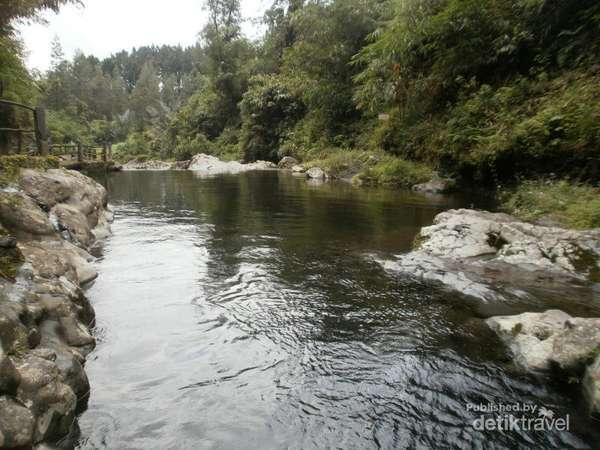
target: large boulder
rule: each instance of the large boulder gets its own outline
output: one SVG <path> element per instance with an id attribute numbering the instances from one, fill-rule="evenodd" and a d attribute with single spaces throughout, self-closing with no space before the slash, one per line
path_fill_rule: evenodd
<path id="1" fill-rule="evenodd" d="M 2 343 L 0 341 L 0 395 L 7 394 L 11 395 L 15 393 L 20 382 L 20 377 L 11 359 L 4 351 L 2 347 Z"/>
<path id="2" fill-rule="evenodd" d="M 290 156 L 284 156 L 279 162 L 277 166 L 280 169 L 286 170 L 290 170 L 295 166 L 299 164 L 298 160 Z"/>
<path id="3" fill-rule="evenodd" d="M 56 218 L 60 231 L 67 231 L 70 238 L 75 241 L 86 247 L 90 245 L 95 239 L 86 216 L 77 208 L 68 204 L 61 203 L 52 208 L 51 212 Z"/>
<path id="4" fill-rule="evenodd" d="M 554 339 L 552 356 L 551 357 L 552 362 L 556 364 L 560 370 L 572 373 L 576 375 L 583 373 L 585 369 L 600 353 L 600 318 L 572 318 L 566 322 L 564 328 Z"/>
<path id="5" fill-rule="evenodd" d="M 313 167 L 306 172 L 306 174 L 309 179 L 322 180 L 326 179 L 327 177 L 326 173 L 320 168 L 318 167 Z"/>
<path id="6" fill-rule="evenodd" d="M 276 165 L 268 161 L 257 161 L 253 163 L 243 164 L 236 161 L 223 161 L 211 155 L 203 154 L 197 154 L 192 159 L 188 169 L 201 176 L 209 176 L 223 174 L 236 174 L 248 171 L 259 170 L 267 170 L 276 168 Z"/>
<path id="7" fill-rule="evenodd" d="M 33 442 L 34 422 L 34 418 L 30 410 L 20 403 L 10 397 L 4 396 L 0 396 L 0 448 L 30 448 Z"/>
<path id="8" fill-rule="evenodd" d="M 588 401 L 592 414 L 600 414 L 600 318 L 574 318 L 559 310 L 549 310 L 542 313 L 527 313 L 511 316 L 491 317 L 486 322 L 509 348 L 517 365 L 530 372 L 544 372 L 551 373 L 563 379 L 566 384 L 573 379 L 583 379 L 582 387 L 584 396 Z"/>
<path id="9" fill-rule="evenodd" d="M 171 170 L 174 164 L 169 162 L 156 160 L 142 161 L 136 160 L 132 160 L 123 165 L 122 168 L 123 171 L 133 171 L 137 170 L 152 171 L 162 171 Z"/>
<path id="10" fill-rule="evenodd" d="M 527 313 L 510 316 L 499 316 L 490 318 L 486 322 L 509 348 L 514 357 L 516 364 L 528 371 L 538 371 L 549 370 L 554 352 L 554 343 L 557 336 L 565 330 L 566 324 L 572 317 L 560 310 L 549 310 L 543 313 Z"/>
<path id="11" fill-rule="evenodd" d="M 456 184 L 455 180 L 440 177 L 436 174 L 429 182 L 414 185 L 412 189 L 417 192 L 420 192 L 434 194 L 442 194 L 450 192 L 455 188 Z"/>
<path id="12" fill-rule="evenodd" d="M 437 215 L 432 225 L 422 229 L 415 239 L 414 251 L 381 262 L 386 269 L 429 280 L 440 282 L 450 289 L 487 301 L 495 301 L 514 298 L 535 297 L 541 292 L 546 299 L 550 297 L 563 301 L 566 296 L 577 295 L 582 300 L 597 298 L 597 290 L 593 286 L 600 270 L 600 229 L 579 231 L 533 225 L 518 220 L 506 214 L 461 209 L 447 211 Z"/>
<path id="13" fill-rule="evenodd" d="M 27 261 L 32 265 L 34 275 L 44 278 L 57 279 L 64 276 L 72 282 L 78 284 L 84 284 L 96 278 L 98 274 L 92 263 L 93 259 L 87 252 L 66 241 L 60 240 L 53 240 L 49 241 L 27 241 L 19 244 L 19 248 Z"/>
<path id="14" fill-rule="evenodd" d="M 68 433 L 74 419 L 77 402 L 77 398 L 72 389 L 62 381 L 60 372 L 54 361 L 29 353 L 18 365 L 21 381 L 18 391 L 18 398 L 25 403 L 31 405 L 30 409 L 36 419 L 34 431 L 34 441 L 38 442 L 60 438 Z"/>
<path id="15" fill-rule="evenodd" d="M 14 190 L 0 191 L 0 220 L 3 226 L 12 232 L 18 237 L 23 236 L 47 236 L 57 233 L 48 216 L 40 207 L 40 206 L 29 197 L 18 191 Z"/>

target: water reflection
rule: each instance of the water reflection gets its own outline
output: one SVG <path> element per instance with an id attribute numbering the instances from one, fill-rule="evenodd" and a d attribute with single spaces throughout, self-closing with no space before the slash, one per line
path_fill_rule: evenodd
<path id="1" fill-rule="evenodd" d="M 174 449 L 289 448 L 590 448 L 595 442 L 589 422 L 574 416 L 575 433 L 485 433 L 469 427 L 476 415 L 466 410 L 465 403 L 529 401 L 552 408 L 559 414 L 576 414 L 576 401 L 539 380 L 513 372 L 501 345 L 476 315 L 476 306 L 457 295 L 409 279 L 388 274 L 368 254 L 390 255 L 409 250 L 415 234 L 443 209 L 470 204 L 474 199 L 427 198 L 415 193 L 356 189 L 346 185 L 310 186 L 298 179 L 275 172 L 198 179 L 188 172 L 131 172 L 112 175 L 107 182 L 117 213 L 113 236 L 103 248 L 101 275 L 89 293 L 97 312 L 100 342 L 87 366 L 93 389 L 88 409 L 81 418 L 82 448 Z"/>

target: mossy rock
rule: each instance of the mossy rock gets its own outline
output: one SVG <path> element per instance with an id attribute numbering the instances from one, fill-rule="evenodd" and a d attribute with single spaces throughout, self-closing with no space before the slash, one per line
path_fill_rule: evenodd
<path id="1" fill-rule="evenodd" d="M 15 248 L 0 248 L 0 277 L 9 281 L 14 281 L 15 278 L 20 268 L 24 262 L 24 258 L 19 249 L 15 247 Z"/>
<path id="2" fill-rule="evenodd" d="M 19 173 L 20 169 L 26 168 L 40 170 L 44 171 L 50 169 L 59 168 L 59 162 L 58 158 L 52 156 L 42 157 L 37 157 L 22 155 L 12 155 L 8 156 L 0 156 L 0 187 L 9 185 L 15 181 Z"/>

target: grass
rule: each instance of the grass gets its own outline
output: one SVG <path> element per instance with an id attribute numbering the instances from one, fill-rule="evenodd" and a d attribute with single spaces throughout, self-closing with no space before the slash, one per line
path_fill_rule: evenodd
<path id="1" fill-rule="evenodd" d="M 403 187 L 409 187 L 430 180 L 433 176 L 433 171 L 424 164 L 409 161 L 387 154 L 381 151 L 344 150 L 340 149 L 327 152 L 323 152 L 320 158 L 314 159 L 303 164 L 306 168 L 321 167 L 331 178 L 344 179 L 351 179 L 358 184 Z"/>
<path id="2" fill-rule="evenodd" d="M 35 157 L 23 155 L 11 155 L 7 156 L 0 156 L 0 187 L 9 185 L 14 182 L 21 168 L 27 168 L 41 170 L 46 170 L 59 167 L 59 160 L 55 157 L 51 156 L 45 157 Z"/>
<path id="3" fill-rule="evenodd" d="M 373 167 L 370 167 L 358 174 L 356 180 L 365 184 L 398 187 L 411 187 L 417 184 L 428 181 L 434 176 L 434 172 L 430 168 L 423 164 L 394 157 L 388 157 L 376 163 Z"/>
<path id="4" fill-rule="evenodd" d="M 502 192 L 502 206 L 505 211 L 525 221 L 534 221 L 541 218 L 549 218 L 564 227 L 576 229 L 587 229 L 600 227 L 600 188 L 582 184 L 576 184 L 563 180 L 558 181 L 548 180 L 531 180 L 522 182 L 516 189 Z"/>

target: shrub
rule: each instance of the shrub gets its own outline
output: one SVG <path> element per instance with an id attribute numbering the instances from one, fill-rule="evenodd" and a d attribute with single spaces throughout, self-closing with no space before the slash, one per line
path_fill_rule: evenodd
<path id="1" fill-rule="evenodd" d="M 595 228 L 600 227 L 600 189 L 584 184 L 574 184 L 565 180 L 556 181 L 550 180 L 529 180 L 521 183 L 516 189 L 502 191 L 502 204 L 504 210 L 524 220 L 531 221 L 544 217 L 552 219 L 564 226 L 580 229 Z"/>

